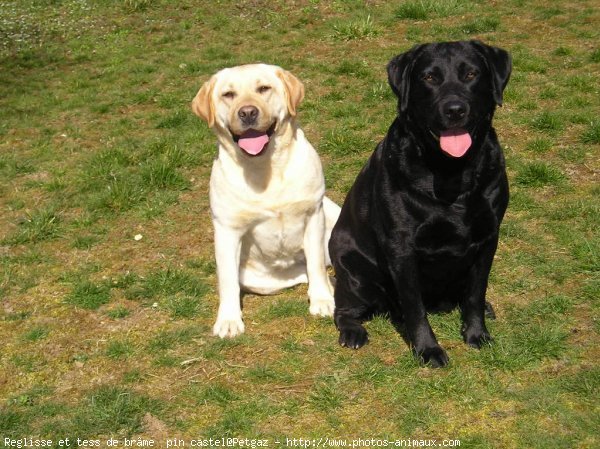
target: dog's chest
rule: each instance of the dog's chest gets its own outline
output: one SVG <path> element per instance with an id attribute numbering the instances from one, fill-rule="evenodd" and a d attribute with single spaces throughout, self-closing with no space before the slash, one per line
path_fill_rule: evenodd
<path id="1" fill-rule="evenodd" d="M 429 214 L 425 220 L 416 229 L 414 241 L 414 248 L 419 258 L 424 262 L 442 267 L 446 267 L 450 270 L 457 264 L 463 265 L 473 259 L 483 244 L 489 240 L 497 237 L 498 229 L 498 224 L 492 209 L 488 204 L 482 203 L 468 207 L 458 205 L 437 208 Z"/>
<path id="2" fill-rule="evenodd" d="M 272 210 L 270 216 L 258 222 L 248 230 L 244 240 L 249 243 L 260 253 L 260 257 L 264 259 L 277 259 L 290 256 L 295 257 L 296 253 L 301 252 L 303 247 L 305 230 L 309 212 L 308 204 L 290 204 L 277 210 Z"/>

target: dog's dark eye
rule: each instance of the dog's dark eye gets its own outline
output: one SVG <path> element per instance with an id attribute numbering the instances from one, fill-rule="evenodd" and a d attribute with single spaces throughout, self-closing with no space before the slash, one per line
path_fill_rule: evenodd
<path id="1" fill-rule="evenodd" d="M 235 98 L 236 95 L 235 92 L 231 91 L 228 91 L 222 94 L 222 96 L 226 98 L 231 99 Z"/>
<path id="2" fill-rule="evenodd" d="M 262 94 L 267 92 L 272 89 L 271 88 L 270 86 L 261 86 L 257 89 L 258 93 Z"/>
<path id="3" fill-rule="evenodd" d="M 465 76 L 465 80 L 470 81 L 476 78 L 477 76 L 477 72 L 475 71 L 468 71 Z"/>
<path id="4" fill-rule="evenodd" d="M 430 73 L 426 73 L 423 77 L 423 80 L 429 83 L 433 83 L 437 80 L 436 79 L 434 75 Z"/>

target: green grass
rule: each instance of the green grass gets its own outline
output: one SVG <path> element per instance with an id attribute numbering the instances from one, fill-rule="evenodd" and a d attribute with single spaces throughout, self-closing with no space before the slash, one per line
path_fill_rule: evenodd
<path id="1" fill-rule="evenodd" d="M 582 143 L 589 144 L 600 144 L 600 122 L 592 122 L 586 130 L 582 133 L 581 138 Z"/>
<path id="2" fill-rule="evenodd" d="M 198 386 L 194 385 L 188 391 L 186 395 L 196 401 L 200 405 L 208 402 L 222 406 L 226 406 L 231 403 L 239 399 L 239 395 L 234 392 L 229 386 L 213 383 L 208 386 L 199 388 Z"/>
<path id="3" fill-rule="evenodd" d="M 565 119 L 555 112 L 545 111 L 534 117 L 531 123 L 531 128 L 538 131 L 553 134 L 561 132 L 565 127 L 564 120 Z"/>
<path id="4" fill-rule="evenodd" d="M 518 171 L 515 177 L 515 182 L 520 185 L 531 187 L 541 187 L 547 185 L 556 185 L 562 182 L 565 178 L 564 176 L 557 168 L 542 162 L 533 162 L 525 165 Z"/>
<path id="5" fill-rule="evenodd" d="M 497 31 L 497 30 L 501 24 L 500 19 L 493 17 L 484 17 L 482 18 L 478 18 L 471 21 L 465 23 L 457 27 L 457 28 L 462 34 L 466 35 L 465 38 L 472 35 L 478 35 L 483 33 L 487 33 Z"/>
<path id="6" fill-rule="evenodd" d="M 305 316 L 306 310 L 306 302 L 299 300 L 279 300 L 268 304 L 268 306 L 263 308 L 264 312 L 263 313 L 266 320 L 270 320 L 297 316 L 300 317 Z"/>
<path id="7" fill-rule="evenodd" d="M 133 354 L 134 350 L 131 343 L 125 340 L 115 340 L 110 342 L 107 346 L 106 351 L 106 356 L 115 359 L 121 359 L 129 357 Z"/>
<path id="8" fill-rule="evenodd" d="M 155 336 L 149 339 L 147 346 L 151 351 L 156 351 L 167 350 L 175 348 L 176 346 L 190 343 L 198 334 L 198 330 L 190 327 L 185 327 L 173 330 L 166 330 L 158 332 Z"/>
<path id="9" fill-rule="evenodd" d="M 156 2 L 153 0 L 124 0 L 123 3 L 124 9 L 128 12 L 136 12 L 145 11 L 150 7 Z"/>
<path id="10" fill-rule="evenodd" d="M 104 284 L 96 284 L 86 280 L 78 282 L 74 285 L 71 293 L 66 298 L 68 303 L 86 309 L 97 309 L 110 301 L 110 288 Z"/>
<path id="11" fill-rule="evenodd" d="M 108 386 L 103 386 L 88 394 L 84 401 L 87 407 L 77 410 L 73 418 L 75 426 L 72 431 L 87 430 L 90 435 L 100 435 L 114 432 L 123 435 L 131 436 L 142 429 L 142 419 L 147 412 L 159 409 L 161 405 L 156 401 L 137 393 L 123 388 Z"/>
<path id="12" fill-rule="evenodd" d="M 337 40 L 347 41 L 373 38 L 379 34 L 379 32 L 373 21 L 372 17 L 370 15 L 363 19 L 333 25 L 333 37 Z"/>
<path id="13" fill-rule="evenodd" d="M 168 307 L 175 315 L 188 316 L 192 315 L 197 307 L 196 302 L 200 299 L 208 292 L 209 288 L 201 278 L 183 270 L 167 268 L 166 270 L 162 270 L 151 272 L 147 276 L 134 279 L 123 286 L 125 290 L 125 295 L 130 299 L 138 299 L 147 302 L 150 300 L 163 300 L 168 301 Z"/>
<path id="14" fill-rule="evenodd" d="M 552 149 L 554 143 L 550 140 L 545 138 L 539 138 L 528 142 L 526 148 L 536 153 L 545 153 Z"/>
<path id="15" fill-rule="evenodd" d="M 334 379 L 325 379 L 316 382 L 312 390 L 309 394 L 309 403 L 318 411 L 324 412 L 326 413 L 331 412 L 342 405 L 344 397 L 343 396 L 343 390 L 339 387 L 338 382 Z"/>
<path id="16" fill-rule="evenodd" d="M 187 442 L 199 436 L 279 439 L 299 437 L 458 439 L 467 448 L 598 448 L 600 308 L 598 301 L 600 256 L 598 186 L 600 49 L 599 10 L 591 0 L 574 3 L 513 0 L 503 2 L 416 0 L 396 2 L 326 1 L 251 3 L 156 0 L 26 0 L 0 3 L 0 431 L 0 439 L 29 437 L 106 439 L 179 437 Z M 495 342 L 477 351 L 462 344 L 459 311 L 431 317 L 431 324 L 452 362 L 442 371 L 420 367 L 388 318 L 378 317 L 366 324 L 371 342 L 358 352 L 339 347 L 334 322 L 309 316 L 306 285 L 288 289 L 274 296 L 244 295 L 245 335 L 226 341 L 211 336 L 218 305 L 213 235 L 208 202 L 210 169 L 217 150 L 212 132 L 190 111 L 190 101 L 211 74 L 226 66 L 257 61 L 279 64 L 303 80 L 307 93 L 299 109 L 299 122 L 322 158 L 329 196 L 341 203 L 362 166 L 395 117 L 397 101 L 389 87 L 385 67 L 391 57 L 423 41 L 477 38 L 509 50 L 513 57 L 513 74 L 493 122 L 506 155 L 511 194 L 487 294 L 499 317 L 487 323 Z"/>
<path id="17" fill-rule="evenodd" d="M 130 310 L 123 306 L 120 306 L 108 311 L 107 314 L 110 317 L 114 319 L 120 319 L 125 318 L 130 315 Z"/>
<path id="18" fill-rule="evenodd" d="M 30 341 L 34 342 L 45 338 L 48 337 L 49 331 L 46 327 L 42 326 L 38 326 L 33 328 L 23 335 L 22 339 L 25 341 Z"/>
<path id="19" fill-rule="evenodd" d="M 463 11 L 464 11 L 467 6 L 467 2 L 459 0 L 452 0 L 448 1 L 438 0 L 417 0 L 415 1 L 405 1 L 400 4 L 395 11 L 395 16 L 400 19 L 413 20 L 426 20 L 432 17 L 445 17 L 458 14 Z"/>
<path id="20" fill-rule="evenodd" d="M 46 209 L 36 210 L 28 214 L 20 220 L 18 230 L 11 236 L 6 239 L 7 243 L 15 245 L 30 243 L 35 243 L 46 240 L 53 239 L 59 236 L 60 228 L 60 215 L 51 207 Z"/>

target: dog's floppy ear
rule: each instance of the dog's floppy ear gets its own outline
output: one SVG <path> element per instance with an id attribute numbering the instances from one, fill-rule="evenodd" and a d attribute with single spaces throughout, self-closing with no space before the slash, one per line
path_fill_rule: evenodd
<path id="1" fill-rule="evenodd" d="M 399 109 L 400 113 L 405 113 L 407 109 L 410 90 L 410 78 L 415 59 L 425 45 L 417 45 L 410 50 L 393 58 L 387 65 L 388 81 L 392 90 L 399 99 Z"/>
<path id="2" fill-rule="evenodd" d="M 215 119 L 214 105 L 212 99 L 212 94 L 216 79 L 213 75 L 209 81 L 205 82 L 192 101 L 192 109 L 194 113 L 207 122 L 209 127 L 213 127 Z"/>
<path id="3" fill-rule="evenodd" d="M 282 69 L 277 71 L 277 75 L 282 81 L 285 87 L 288 110 L 291 116 L 296 116 L 298 106 L 304 97 L 304 84 L 288 71 Z"/>
<path id="4" fill-rule="evenodd" d="M 503 99 L 503 92 L 509 80 L 512 68 L 512 62 L 509 53 L 502 49 L 490 46 L 475 40 L 471 43 L 484 58 L 492 75 L 494 99 L 497 105 L 501 106 Z"/>

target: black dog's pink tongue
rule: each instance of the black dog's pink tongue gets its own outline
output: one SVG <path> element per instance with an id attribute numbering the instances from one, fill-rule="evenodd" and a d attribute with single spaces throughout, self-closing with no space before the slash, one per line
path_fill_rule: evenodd
<path id="1" fill-rule="evenodd" d="M 251 155 L 256 155 L 260 153 L 269 142 L 269 137 L 266 132 L 261 132 L 253 130 L 248 130 L 241 135 L 238 141 L 238 145 L 246 152 Z"/>
<path id="2" fill-rule="evenodd" d="M 440 145 L 441 149 L 453 157 L 458 158 L 463 156 L 468 150 L 472 143 L 471 135 L 466 131 L 462 129 L 454 129 L 440 132 Z"/>

